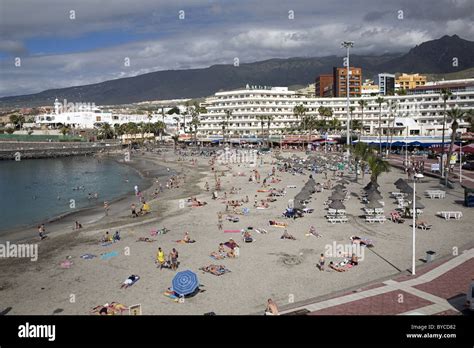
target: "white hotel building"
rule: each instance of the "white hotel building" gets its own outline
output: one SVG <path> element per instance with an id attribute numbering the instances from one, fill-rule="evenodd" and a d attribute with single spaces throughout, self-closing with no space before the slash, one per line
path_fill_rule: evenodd
<path id="1" fill-rule="evenodd" d="M 341 127 L 345 130 L 347 119 L 346 98 L 319 98 L 300 95 L 293 91 L 289 91 L 287 87 L 252 87 L 248 86 L 243 89 L 216 93 L 204 103 L 208 113 L 200 115 L 200 125 L 197 133 L 202 140 L 212 138 L 222 138 L 222 121 L 226 119 L 226 112 L 231 112 L 226 129 L 227 137 L 232 138 L 260 136 L 261 132 L 261 123 L 257 115 L 273 116 L 270 127 L 270 137 L 277 138 L 286 129 L 297 126 L 299 122 L 293 112 L 294 107 L 301 104 L 307 109 L 306 114 L 315 116 L 317 120 L 322 118 L 317 111 L 320 106 L 329 107 L 333 112 L 333 118 L 339 119 Z M 440 93 L 432 93 L 407 95 L 399 96 L 383 96 L 386 103 L 382 104 L 381 119 L 382 134 L 386 134 L 386 130 L 391 127 L 393 118 L 395 118 L 394 137 L 405 137 L 407 133 L 412 140 L 416 137 L 435 144 L 441 140 L 444 104 Z M 379 104 L 375 102 L 378 96 L 366 96 L 358 98 L 351 98 L 351 106 L 353 106 L 352 119 L 362 121 L 362 111 L 358 102 L 361 98 L 366 100 L 369 105 L 363 109 L 363 124 L 365 133 L 372 136 L 363 137 L 362 141 L 378 141 L 379 113 Z M 474 84 L 464 89 L 453 93 L 451 99 L 447 101 L 447 109 L 454 107 L 464 110 L 474 109 Z M 463 121 L 460 125 L 460 131 L 465 132 L 469 124 Z M 446 138 L 450 135 L 450 122 L 446 124 Z M 267 125 L 265 121 L 264 132 L 267 133 Z"/>

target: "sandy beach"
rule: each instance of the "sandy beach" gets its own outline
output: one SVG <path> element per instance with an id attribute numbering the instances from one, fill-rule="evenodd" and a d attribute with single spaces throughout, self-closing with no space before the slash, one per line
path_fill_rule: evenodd
<path id="1" fill-rule="evenodd" d="M 262 192 L 262 182 L 249 182 L 248 178 L 255 168 L 263 178 L 272 171 L 276 160 L 273 154 L 262 155 L 255 167 L 248 163 L 214 166 L 222 183 L 221 198 L 226 191 L 228 200 L 241 200 L 248 196 L 250 201 L 238 208 L 249 208 L 249 215 L 238 215 L 240 222 L 227 222 L 225 213 L 226 205 L 222 199 L 213 200 L 214 176 L 207 157 L 196 157 L 197 163 L 193 164 L 189 156 L 180 161 L 170 152 L 163 155 L 147 153 L 132 160 L 143 171 L 152 170 L 153 165 L 162 165 L 176 171 L 181 178 L 179 188 L 167 190 L 151 201 L 151 213 L 144 217 L 131 218 L 129 205 L 137 199 L 133 195 L 112 205 L 111 214 L 106 218 L 101 210 L 88 215 L 82 230 L 71 232 L 72 221 L 65 220 L 46 227 L 51 235 L 44 241 L 28 238 L 28 242 L 39 243 L 39 259 L 35 262 L 25 259 L 0 259 L 0 310 L 9 315 L 28 314 L 67 314 L 88 315 L 93 307 L 115 301 L 127 305 L 142 304 L 142 314 L 187 314 L 200 315 L 212 311 L 218 314 L 263 314 L 267 298 L 272 298 L 280 306 L 315 298 L 402 273 L 411 267 L 412 237 L 411 220 L 399 225 L 391 222 L 367 224 L 362 217 L 361 189 L 369 182 L 370 175 L 360 176 L 358 183 L 354 182 L 354 174 L 344 174 L 351 197 L 345 202 L 348 220 L 347 224 L 331 224 L 326 221 L 323 203 L 333 191 L 329 190 L 313 194 L 308 206 L 315 211 L 295 220 L 281 217 L 290 200 L 297 194 L 311 173 L 307 170 L 301 175 L 277 171 L 275 178 L 281 181 L 268 186 L 286 190 L 286 195 L 269 204 L 269 209 L 254 209 L 254 195 L 260 200 L 267 198 L 269 192 Z M 426 251 L 433 250 L 438 258 L 460 252 L 474 241 L 472 230 L 473 218 L 468 208 L 462 206 L 463 194 L 460 188 L 448 190 L 444 199 L 425 199 L 423 192 L 429 189 L 441 189 L 436 179 L 427 176 L 416 187 L 425 207 L 422 218 L 433 225 L 431 230 L 417 230 L 417 265 L 423 265 Z M 168 269 L 158 269 L 154 262 L 158 246 L 168 253 L 175 247 L 179 253 L 179 271 L 189 269 L 198 275 L 202 292 L 180 303 L 162 295 L 170 287 L 175 272 Z M 371 239 L 376 247 L 365 249 L 364 259 L 347 272 L 319 271 L 316 266 L 327 245 L 349 243 L 352 235 Z M 399 169 L 392 168 L 391 172 L 382 174 L 378 180 L 385 205 L 385 215 L 396 208 L 396 203 L 389 193 L 397 190 L 393 184 L 400 177 L 407 178 Z M 219 243 L 226 242 L 230 237 L 240 244 L 240 256 L 234 259 L 212 260 L 210 253 L 217 250 Z M 218 229 L 217 216 L 218 211 L 224 212 L 223 230 L 239 230 L 249 227 L 266 229 L 267 234 L 253 233 L 254 243 L 243 243 L 240 233 L 226 233 Z M 99 240 L 106 230 L 121 232 L 121 240 L 108 246 L 101 246 Z M 204 273 L 198 269 L 211 264 L 222 264 L 231 271 L 221 276 Z M 434 215 L 441 210 L 461 211 L 464 216 L 459 220 L 444 220 Z M 280 239 L 284 229 L 269 225 L 270 220 L 285 221 L 288 230 L 297 240 Z M 120 289 L 121 283 L 132 274 L 140 275 L 140 280 L 129 289 Z M 208 204 L 201 207 L 191 207 L 181 201 L 192 196 Z M 186 231 L 197 242 L 190 244 L 177 244 Z M 153 237 L 150 232 L 165 227 L 171 232 Z M 323 237 L 305 236 L 312 225 Z M 62 269 L 59 264 L 69 257 L 73 264 L 69 269 Z M 325 175 L 312 174 L 316 182 L 325 182 Z M 151 243 L 135 241 L 142 236 L 156 240 Z M 117 254 L 105 260 L 99 255 L 113 252 Z M 98 256 L 89 260 L 79 257 L 87 253 Z M 154 183 L 144 194 L 149 196 L 156 187 Z M 206 181 L 212 187 L 208 193 L 204 188 Z M 229 194 L 233 186 L 238 193 Z M 282 156 L 288 157 L 294 153 L 286 152 Z"/>

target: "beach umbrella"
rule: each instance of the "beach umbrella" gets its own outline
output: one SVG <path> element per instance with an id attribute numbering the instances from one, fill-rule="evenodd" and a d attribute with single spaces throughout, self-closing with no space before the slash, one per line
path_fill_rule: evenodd
<path id="1" fill-rule="evenodd" d="M 331 202 L 328 207 L 331 209 L 340 210 L 342 210 L 346 208 L 340 200 L 335 200 Z"/>
<path id="2" fill-rule="evenodd" d="M 333 201 L 336 200 L 342 200 L 346 198 L 345 194 L 341 192 L 333 192 L 331 196 L 328 198 Z"/>
<path id="3" fill-rule="evenodd" d="M 372 185 L 369 189 L 365 190 L 366 194 L 368 194 L 372 192 L 376 192 L 380 194 L 380 191 L 376 188 L 373 186 Z"/>
<path id="4" fill-rule="evenodd" d="M 398 188 L 400 187 L 398 186 L 404 185 L 408 184 L 407 183 L 404 179 L 401 178 L 397 179 L 394 183 L 394 185 Z"/>
<path id="5" fill-rule="evenodd" d="M 372 191 L 367 195 L 367 199 L 370 201 L 375 200 L 381 200 L 382 198 L 381 194 L 376 191 Z"/>
<path id="6" fill-rule="evenodd" d="M 375 183 L 371 181 L 372 182 L 370 182 L 362 189 L 367 190 L 371 187 L 373 187 L 378 188 L 379 186 L 379 184 L 377 183 Z"/>
<path id="7" fill-rule="evenodd" d="M 383 205 L 377 200 L 371 200 L 366 206 L 366 208 L 371 209 L 376 209 L 383 208 Z"/>
<path id="8" fill-rule="evenodd" d="M 345 190 L 346 188 L 344 185 L 338 184 L 334 186 L 333 189 L 336 190 Z"/>
<path id="9" fill-rule="evenodd" d="M 188 269 L 184 271 L 178 272 L 175 276 L 172 281 L 172 287 L 173 291 L 180 295 L 184 296 L 193 293 L 199 286 L 199 282 L 196 274 Z"/>
<path id="10" fill-rule="evenodd" d="M 412 192 L 405 198 L 409 201 L 413 201 L 413 192 Z M 415 198 L 417 201 L 421 199 L 419 196 L 415 196 Z"/>
<path id="11" fill-rule="evenodd" d="M 398 189 L 403 193 L 404 193 L 408 194 L 413 193 L 413 188 L 407 184 L 403 186 Z"/>
<path id="12" fill-rule="evenodd" d="M 423 203 L 419 201 L 417 197 L 417 199 L 415 203 L 415 209 L 423 209 L 426 207 L 422 204 Z"/>

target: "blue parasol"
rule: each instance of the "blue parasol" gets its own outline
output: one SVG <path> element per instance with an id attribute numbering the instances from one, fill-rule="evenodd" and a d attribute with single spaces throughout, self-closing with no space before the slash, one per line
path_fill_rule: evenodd
<path id="1" fill-rule="evenodd" d="M 178 272 L 175 276 L 172 281 L 172 285 L 173 291 L 180 295 L 184 296 L 193 293 L 199 286 L 199 282 L 196 274 L 188 269 L 184 271 Z"/>

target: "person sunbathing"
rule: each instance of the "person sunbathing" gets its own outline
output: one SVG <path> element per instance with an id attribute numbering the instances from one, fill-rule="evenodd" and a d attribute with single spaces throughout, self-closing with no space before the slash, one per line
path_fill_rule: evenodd
<path id="1" fill-rule="evenodd" d="M 336 265 L 331 261 L 329 264 L 329 267 L 334 270 L 338 272 L 344 272 L 347 270 L 344 268 L 340 267 Z"/>
<path id="2" fill-rule="evenodd" d="M 131 286 L 141 278 L 137 275 L 131 275 L 123 282 L 120 288 L 125 288 L 125 289 Z"/>
<path id="3" fill-rule="evenodd" d="M 226 253 L 216 252 L 215 251 L 211 253 L 210 256 L 217 260 L 224 259 L 226 257 Z"/>
<path id="4" fill-rule="evenodd" d="M 253 239 L 250 232 L 246 231 L 243 234 L 243 238 L 244 242 L 249 243 L 253 241 Z"/>
<path id="5" fill-rule="evenodd" d="M 285 239 L 296 240 L 296 238 L 290 234 L 289 234 L 287 230 L 286 229 L 281 237 L 281 239 Z"/>
<path id="6" fill-rule="evenodd" d="M 147 237 L 140 237 L 135 241 L 138 242 L 153 242 L 156 241 Z"/>
<path id="7" fill-rule="evenodd" d="M 432 226 L 430 225 L 425 221 L 423 220 L 417 220 L 416 223 L 416 227 L 421 228 L 429 228 Z"/>
<path id="8" fill-rule="evenodd" d="M 200 268 L 205 272 L 209 272 L 210 273 L 218 276 L 223 274 L 228 270 L 222 265 L 211 265 Z"/>

